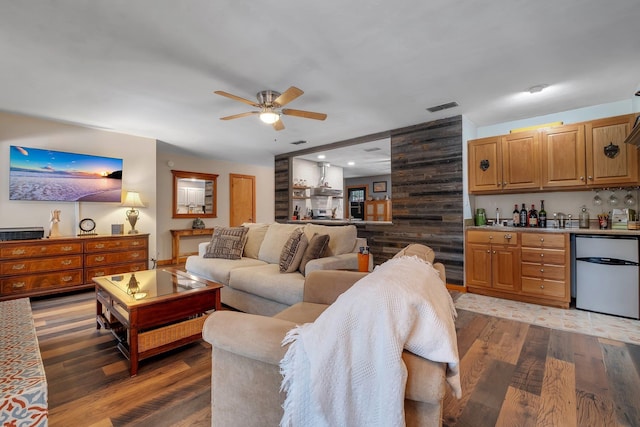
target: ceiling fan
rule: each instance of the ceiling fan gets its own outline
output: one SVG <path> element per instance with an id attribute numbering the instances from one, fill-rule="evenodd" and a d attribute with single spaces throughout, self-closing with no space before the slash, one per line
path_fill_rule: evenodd
<path id="1" fill-rule="evenodd" d="M 260 111 L 253 111 L 222 117 L 221 120 L 229 120 L 258 114 L 264 123 L 271 124 L 276 131 L 283 130 L 284 126 L 280 118 L 281 115 L 286 115 L 318 120 L 325 120 L 327 115 L 323 113 L 312 112 L 294 109 L 281 108 L 305 93 L 300 89 L 291 85 L 283 94 L 276 91 L 266 90 L 257 93 L 257 103 L 244 98 L 222 91 L 215 91 L 214 93 L 228 98 L 236 100 L 260 109 Z"/>

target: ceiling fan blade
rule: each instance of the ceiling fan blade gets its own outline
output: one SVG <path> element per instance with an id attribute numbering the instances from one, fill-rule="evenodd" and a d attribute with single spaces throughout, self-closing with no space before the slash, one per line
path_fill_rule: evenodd
<path id="1" fill-rule="evenodd" d="M 252 112 L 247 112 L 233 115 L 220 118 L 220 120 L 229 120 L 238 118 L 245 117 L 256 114 L 260 114 L 260 112 L 258 111 L 250 111 Z"/>
<path id="2" fill-rule="evenodd" d="M 281 119 L 280 119 L 272 124 L 273 128 L 277 131 L 283 130 L 285 127 Z"/>
<path id="3" fill-rule="evenodd" d="M 287 104 L 300 96 L 305 92 L 300 89 L 296 87 L 292 86 L 286 90 L 286 91 L 276 98 L 273 102 L 279 106 L 283 106 Z"/>
<path id="4" fill-rule="evenodd" d="M 214 93 L 234 100 L 242 102 L 255 107 L 260 107 L 260 105 L 255 102 L 223 91 L 215 91 Z"/>
<path id="5" fill-rule="evenodd" d="M 282 114 L 318 120 L 325 120 L 327 116 L 326 114 L 322 113 L 313 112 L 293 109 L 282 109 Z"/>

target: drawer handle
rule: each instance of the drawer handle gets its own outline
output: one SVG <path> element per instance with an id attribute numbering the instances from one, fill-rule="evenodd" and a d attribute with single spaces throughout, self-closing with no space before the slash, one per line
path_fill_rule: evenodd
<path id="1" fill-rule="evenodd" d="M 12 270 L 21 270 L 25 268 L 25 264 L 16 264 L 12 266 Z"/>
<path id="2" fill-rule="evenodd" d="M 96 248 L 101 249 L 105 247 L 105 245 L 101 243 L 100 244 L 96 244 L 95 247 Z"/>
<path id="3" fill-rule="evenodd" d="M 68 282 L 72 280 L 73 278 L 73 276 L 65 276 L 60 279 L 64 282 Z"/>
<path id="4" fill-rule="evenodd" d="M 65 246 L 60 249 L 63 251 L 70 251 L 74 248 L 71 246 Z"/>
<path id="5" fill-rule="evenodd" d="M 130 255 L 132 256 L 130 257 L 135 258 L 137 258 L 141 255 L 138 253 L 134 253 Z"/>
<path id="6" fill-rule="evenodd" d="M 12 284 L 12 288 L 15 289 L 17 289 L 25 287 L 26 283 L 27 282 L 15 282 Z"/>
<path id="7" fill-rule="evenodd" d="M 509 240 L 513 237 L 512 236 L 511 234 L 507 234 L 503 237 L 507 240 Z"/>
<path id="8" fill-rule="evenodd" d="M 60 264 L 65 265 L 70 265 L 72 262 L 72 260 L 64 260 L 60 262 L 62 263 Z"/>
<path id="9" fill-rule="evenodd" d="M 105 257 L 103 256 L 98 256 L 94 258 L 95 261 L 100 262 L 104 261 L 105 259 Z"/>
<path id="10" fill-rule="evenodd" d="M 15 249 L 12 251 L 12 255 L 21 255 L 25 253 L 26 251 L 23 249 Z"/>
<path id="11" fill-rule="evenodd" d="M 131 269 L 133 270 L 131 271 L 139 271 L 140 269 L 140 267 L 136 267 Z"/>
<path id="12" fill-rule="evenodd" d="M 97 276 L 103 276 L 106 274 L 102 271 L 98 271 L 94 274 Z"/>
<path id="13" fill-rule="evenodd" d="M 140 244 L 140 242 L 138 241 L 134 241 L 130 244 L 133 246 L 139 246 Z"/>

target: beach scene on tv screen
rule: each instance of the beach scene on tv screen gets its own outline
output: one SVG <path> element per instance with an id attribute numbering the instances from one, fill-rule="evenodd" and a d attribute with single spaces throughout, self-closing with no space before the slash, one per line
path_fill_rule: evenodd
<path id="1" fill-rule="evenodd" d="M 10 146 L 10 173 L 9 186 L 10 200 L 61 201 L 120 202 L 121 198 L 123 160 L 114 158 L 16 146 Z"/>

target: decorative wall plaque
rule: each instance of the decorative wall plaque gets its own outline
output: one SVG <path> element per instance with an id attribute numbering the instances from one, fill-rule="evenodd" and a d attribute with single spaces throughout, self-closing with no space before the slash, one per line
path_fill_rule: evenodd
<path id="1" fill-rule="evenodd" d="M 486 171 L 490 166 L 490 163 L 488 159 L 484 159 L 480 161 L 480 168 L 482 171 Z"/>
<path id="2" fill-rule="evenodd" d="M 611 141 L 609 145 L 604 147 L 604 154 L 609 158 L 614 158 L 619 154 L 620 150 L 619 145 L 614 145 Z"/>

